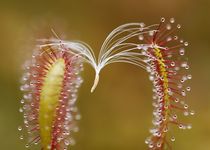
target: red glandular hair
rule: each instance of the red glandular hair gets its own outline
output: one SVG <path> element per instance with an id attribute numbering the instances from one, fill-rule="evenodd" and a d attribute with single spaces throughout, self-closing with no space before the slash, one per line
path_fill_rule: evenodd
<path id="1" fill-rule="evenodd" d="M 77 90 L 80 86 L 83 80 L 80 76 L 80 73 L 83 68 L 82 63 L 82 59 L 73 53 L 72 53 L 70 49 L 67 49 L 61 45 L 60 47 L 46 46 L 40 47 L 35 50 L 31 60 L 26 62 L 24 66 L 25 72 L 22 78 L 22 83 L 21 90 L 25 92 L 23 98 L 21 102 L 24 106 L 18 111 L 23 112 L 25 126 L 29 134 L 29 143 L 25 145 L 27 149 L 29 147 L 33 144 L 37 144 L 42 140 L 40 136 L 39 114 L 40 106 L 40 97 L 45 78 L 50 69 L 56 62 L 56 61 L 61 59 L 64 60 L 65 67 L 64 72 L 64 76 L 60 78 L 62 78 L 61 90 L 59 94 L 59 98 L 55 110 L 52 126 L 50 126 L 51 130 L 51 142 L 47 149 L 58 150 L 63 149 L 67 149 L 68 145 L 74 144 L 74 141 L 72 137 L 72 131 L 77 131 L 76 120 L 80 120 L 80 116 L 77 111 L 75 104 L 77 97 Z M 23 135 L 19 138 L 23 139 Z M 21 127 L 18 128 L 21 130 Z"/>
<path id="2" fill-rule="evenodd" d="M 149 45 L 142 47 L 140 45 L 139 49 L 143 49 L 142 53 L 145 57 L 144 61 L 147 65 L 147 71 L 150 73 L 149 78 L 152 82 L 154 87 L 153 90 L 154 94 L 153 99 L 153 103 L 154 109 L 153 113 L 154 117 L 152 122 L 154 126 L 150 131 L 151 132 L 151 136 L 147 138 L 145 142 L 148 144 L 149 149 L 154 150 L 162 150 L 167 147 L 171 150 L 171 146 L 168 143 L 168 139 L 175 140 L 175 138 L 168 133 L 170 131 L 171 125 L 177 125 L 181 129 L 190 129 L 191 125 L 184 124 L 177 120 L 177 113 L 182 112 L 186 116 L 190 114 L 193 115 L 194 113 L 193 111 L 189 111 L 188 106 L 186 103 L 186 97 L 187 93 L 191 90 L 189 86 L 184 85 L 184 83 L 192 78 L 191 74 L 188 73 L 189 68 L 188 59 L 184 57 L 185 51 L 184 47 L 188 46 L 188 43 L 178 38 L 178 36 L 174 35 L 175 31 L 181 27 L 179 24 L 174 28 L 174 24 L 175 20 L 171 17 L 170 22 L 165 22 L 165 18 L 161 18 L 161 22 L 156 30 L 151 32 L 143 34 L 139 36 L 139 40 L 144 42 Z"/>

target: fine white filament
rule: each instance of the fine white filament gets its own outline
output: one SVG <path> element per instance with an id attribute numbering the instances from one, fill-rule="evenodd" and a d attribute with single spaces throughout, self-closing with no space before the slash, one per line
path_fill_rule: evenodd
<path id="1" fill-rule="evenodd" d="M 65 51 L 70 51 L 71 53 L 75 53 L 75 56 L 83 58 L 85 62 L 89 63 L 93 67 L 95 71 L 95 78 L 94 83 L 90 91 L 93 92 L 97 86 L 99 81 L 99 74 L 102 68 L 103 68 L 107 65 L 112 63 L 121 62 L 133 64 L 145 69 L 147 65 L 143 58 L 144 54 L 144 51 L 155 45 L 143 43 L 138 39 L 144 34 L 152 34 L 158 30 L 154 29 L 159 25 L 157 24 L 152 25 L 146 27 L 144 23 L 129 23 L 120 26 L 113 30 L 107 37 L 102 45 L 97 61 L 93 51 L 91 47 L 85 43 L 78 41 L 65 41 L 58 39 L 49 39 L 51 40 L 43 39 L 41 40 L 44 44 L 37 45 L 42 48 L 45 47 L 52 47 L 58 50 Z"/>

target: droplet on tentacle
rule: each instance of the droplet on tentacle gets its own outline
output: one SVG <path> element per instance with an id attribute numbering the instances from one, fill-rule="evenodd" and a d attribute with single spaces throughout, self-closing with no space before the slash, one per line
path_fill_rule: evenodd
<path id="1" fill-rule="evenodd" d="M 184 46 L 188 46 L 189 45 L 188 42 L 184 42 Z"/>
<path id="2" fill-rule="evenodd" d="M 170 23 L 174 23 L 175 21 L 175 19 L 174 18 L 170 18 Z"/>
<path id="3" fill-rule="evenodd" d="M 20 125 L 18 128 L 18 131 L 22 131 L 22 127 Z"/>
<path id="4" fill-rule="evenodd" d="M 172 37 L 170 36 L 165 40 L 168 42 L 172 40 Z"/>
<path id="5" fill-rule="evenodd" d="M 22 140 L 24 139 L 23 135 L 20 135 L 19 139 L 20 137 L 20 140 Z"/>
<path id="6" fill-rule="evenodd" d="M 181 48 L 179 52 L 181 56 L 185 54 L 185 49 L 183 48 Z"/>
<path id="7" fill-rule="evenodd" d="M 190 112 L 190 115 L 194 115 L 195 113 L 192 109 Z"/>
<path id="8" fill-rule="evenodd" d="M 171 141 L 174 142 L 175 141 L 175 137 L 171 137 Z"/>
<path id="9" fill-rule="evenodd" d="M 177 28 L 180 29 L 181 27 L 180 23 L 179 25 L 178 23 Z"/>
<path id="10" fill-rule="evenodd" d="M 167 24 L 166 27 L 167 30 L 171 30 L 172 26 L 171 28 L 171 24 Z"/>
<path id="11" fill-rule="evenodd" d="M 140 27 L 143 28 L 145 27 L 145 23 L 140 23 Z"/>
<path id="12" fill-rule="evenodd" d="M 144 40 L 144 36 L 143 35 L 139 35 L 139 40 L 142 40 L 140 41 Z"/>
<path id="13" fill-rule="evenodd" d="M 161 22 L 165 22 L 165 18 L 163 16 L 161 19 Z"/>

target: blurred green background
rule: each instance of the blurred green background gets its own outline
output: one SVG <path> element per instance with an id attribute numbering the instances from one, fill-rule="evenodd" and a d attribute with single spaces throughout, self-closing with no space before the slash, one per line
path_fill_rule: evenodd
<path id="1" fill-rule="evenodd" d="M 38 0 L 34 1 L 30 0 L 1 0 L 0 3 L 0 102 L 0 150 L 20 150 L 25 149 L 24 142 L 19 140 L 19 134 L 17 127 L 22 124 L 22 116 L 18 111 L 22 94 L 19 90 L 19 80 L 22 74 L 21 65 L 30 54 L 33 48 L 33 44 L 36 38 L 44 38 L 53 36 L 50 30 L 52 28 L 62 37 L 67 40 L 74 39 L 78 39 L 86 42 L 91 45 L 97 56 L 100 46 L 109 32 L 116 27 L 122 24 L 130 22 L 144 22 L 148 24 L 158 23 L 161 17 L 175 17 L 177 22 L 181 23 L 183 27 L 180 34 L 189 41 L 190 45 L 187 49 L 193 77 L 191 82 L 192 90 L 187 99 L 189 105 L 196 111 L 196 116 L 185 119 L 193 124 L 193 129 L 186 131 L 174 130 L 173 133 L 176 138 L 176 142 L 172 144 L 175 150 L 210 150 L 210 65 L 210 0 L 204 0 L 119 0 Z M 86 65 L 83 73 L 84 81 L 79 93 L 78 104 L 79 109 L 82 115 L 82 119 L 79 123 L 80 127 L 80 132 L 76 134 L 76 138 L 77 144 L 69 149 L 76 150 L 144 150 L 148 148 L 144 143 L 145 138 L 149 135 L 148 127 L 151 127 L 152 111 L 152 86 L 148 78 L 147 73 L 135 66 L 127 64 L 116 64 L 105 68 L 101 74 L 101 80 L 95 92 L 91 95 L 90 90 L 93 81 L 94 75 L 92 68 Z"/>

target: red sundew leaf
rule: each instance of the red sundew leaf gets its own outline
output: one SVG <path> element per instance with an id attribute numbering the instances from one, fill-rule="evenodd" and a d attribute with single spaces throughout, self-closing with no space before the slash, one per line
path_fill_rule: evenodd
<path id="1" fill-rule="evenodd" d="M 169 125 L 172 123 L 179 126 L 179 128 L 184 129 L 190 129 L 192 125 L 185 125 L 177 120 L 177 116 L 176 113 L 182 112 L 186 116 L 190 114 L 194 114 L 193 112 L 189 111 L 185 101 L 186 94 L 190 91 L 190 87 L 184 85 L 184 82 L 191 79 L 191 75 L 187 73 L 189 68 L 186 57 L 184 57 L 184 47 L 188 46 L 188 43 L 182 40 L 178 40 L 178 36 L 173 34 L 182 26 L 178 25 L 174 27 L 175 20 L 172 17 L 169 22 L 166 22 L 164 18 L 162 18 L 160 23 L 157 28 L 155 32 L 148 34 L 142 34 L 139 39 L 144 42 L 151 46 L 144 50 L 145 58 L 148 67 L 147 70 L 150 75 L 150 79 L 153 83 L 154 87 L 154 104 L 155 108 L 153 114 L 154 114 L 153 123 L 154 127 L 150 130 L 151 136 L 147 138 L 146 142 L 151 150 L 162 150 L 167 147 L 171 149 L 168 142 L 169 135 L 166 133 L 171 130 Z M 175 141 L 174 135 L 172 136 L 170 141 Z"/>
<path id="2" fill-rule="evenodd" d="M 25 72 L 22 78 L 22 83 L 21 90 L 25 92 L 22 100 L 23 106 L 20 110 L 24 115 L 24 123 L 26 128 L 29 133 L 29 142 L 30 143 L 26 144 L 27 149 L 31 144 L 37 144 L 39 141 L 43 150 L 52 149 L 66 149 L 70 145 L 74 143 L 72 137 L 72 132 L 78 130 L 78 127 L 76 126 L 76 122 L 80 117 L 77 111 L 75 104 L 77 97 L 77 90 L 82 82 L 82 79 L 79 74 L 82 69 L 82 59 L 77 55 L 73 53 L 70 49 L 64 47 L 44 46 L 35 50 L 31 60 L 27 62 L 24 67 L 25 68 Z"/>
<path id="3" fill-rule="evenodd" d="M 102 46 L 99 54 L 97 67 L 96 68 L 96 75 L 95 82 L 91 91 L 95 89 L 99 80 L 99 74 L 101 69 L 107 65 L 112 63 L 121 62 L 133 64 L 145 69 L 149 74 L 149 78 L 152 82 L 154 87 L 153 105 L 155 108 L 153 113 L 154 117 L 153 121 L 154 127 L 150 130 L 151 136 L 147 138 L 146 142 L 151 150 L 162 150 L 167 147 L 171 149 L 168 138 L 170 129 L 169 124 L 173 123 L 183 129 L 190 129 L 191 125 L 184 124 L 178 121 L 176 113 L 182 112 L 185 116 L 194 114 L 194 111 L 189 111 L 185 101 L 187 93 L 192 89 L 184 84 L 193 77 L 188 73 L 189 67 L 188 60 L 185 56 L 185 48 L 189 43 L 181 39 L 175 34 L 181 27 L 181 25 L 175 25 L 175 19 L 171 18 L 167 23 L 163 17 L 160 23 L 148 26 L 143 23 L 130 23 L 120 26 L 112 31 L 107 37 Z M 170 141 L 175 141 L 174 135 L 172 136 Z"/>

